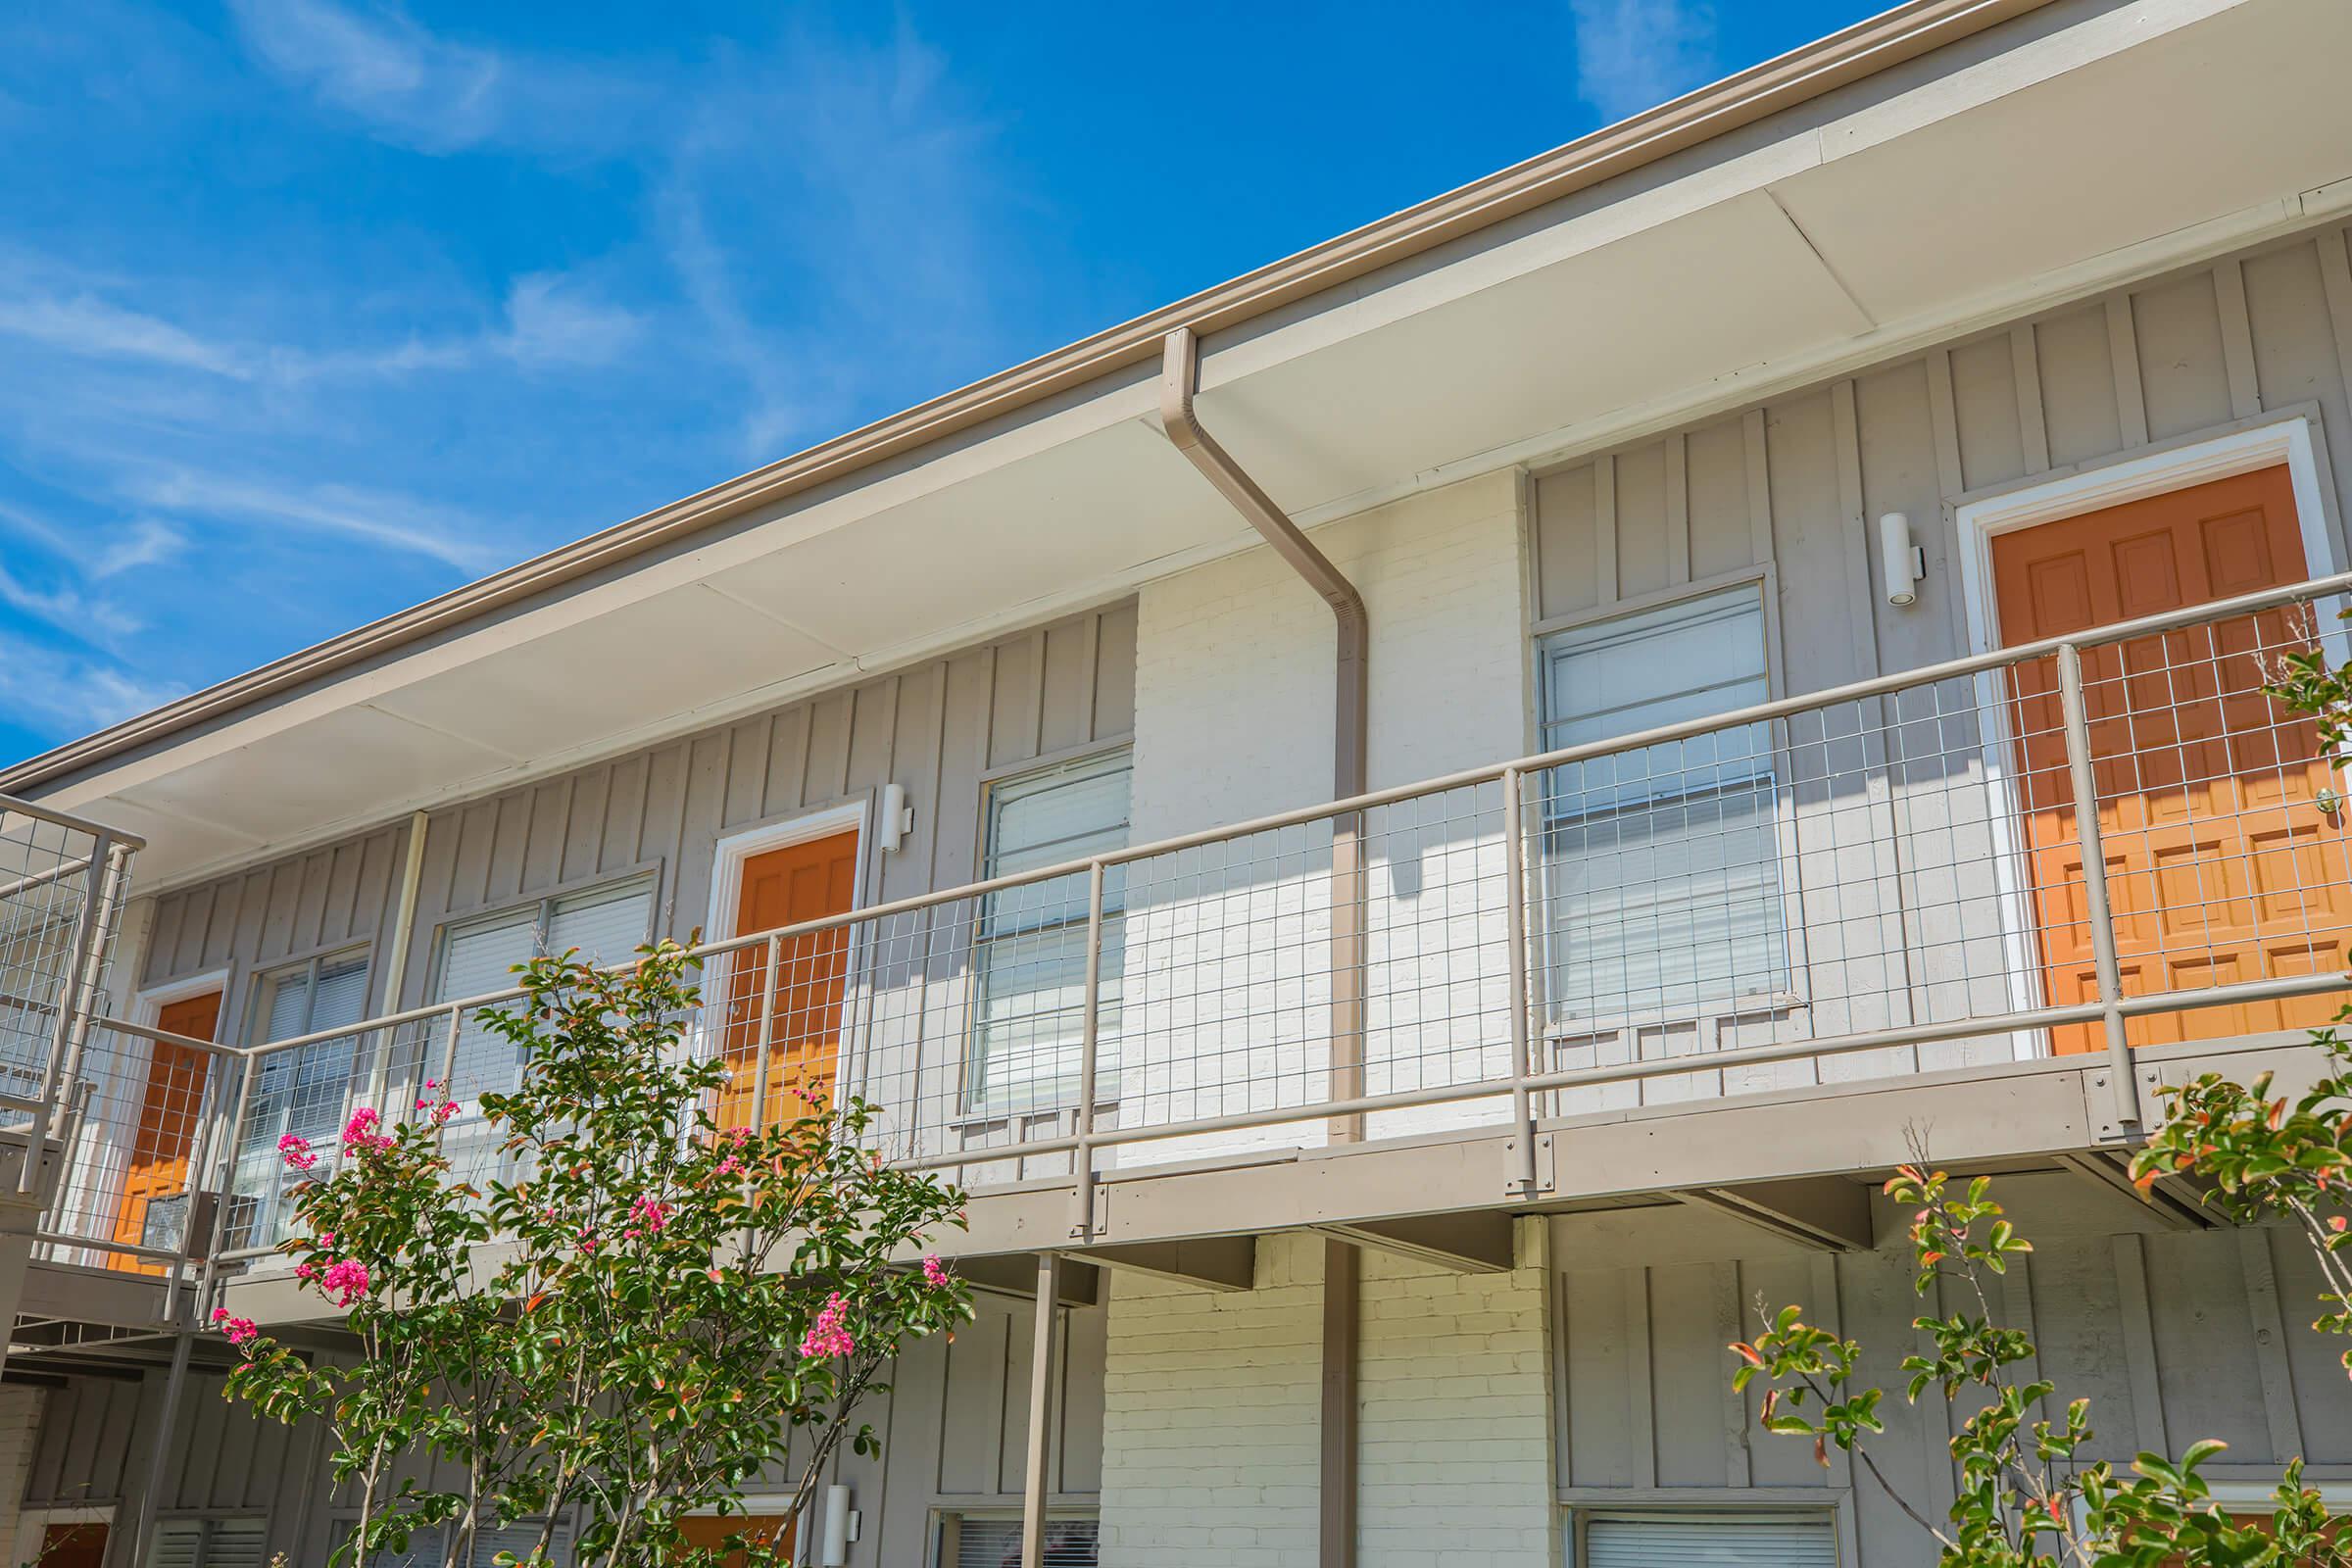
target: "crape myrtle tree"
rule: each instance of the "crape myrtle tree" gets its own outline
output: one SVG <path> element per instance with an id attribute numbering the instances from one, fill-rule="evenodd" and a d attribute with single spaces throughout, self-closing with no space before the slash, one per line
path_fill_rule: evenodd
<path id="1" fill-rule="evenodd" d="M 585 1568 L 710 1567 L 735 1550 L 751 1566 L 785 1562 L 785 1544 L 739 1528 L 724 1548 L 685 1546 L 682 1519 L 692 1512 L 743 1515 L 746 1487 L 784 1472 L 799 1521 L 842 1446 L 870 1454 L 878 1443 L 856 1413 L 903 1346 L 971 1319 L 970 1290 L 933 1255 L 915 1258 L 927 1233 L 962 1222 L 962 1195 L 938 1181 L 887 1166 L 860 1146 L 875 1107 L 800 1093 L 787 1116 L 764 1127 L 718 1127 L 710 1114 L 727 1068 L 688 1046 L 698 958 L 666 942 L 616 973 L 552 956 L 521 968 L 522 999 L 480 1015 L 526 1062 L 515 1093 L 480 1097 L 508 1180 L 465 1181 L 441 1144 L 458 1107 L 433 1081 L 397 1121 L 366 1105 L 351 1114 L 330 1175 L 309 1176 L 323 1153 L 289 1136 L 278 1152 L 306 1181 L 295 1194 L 298 1236 L 284 1244 L 300 1282 L 341 1314 L 359 1348 L 353 1357 L 305 1354 L 218 1308 L 214 1324 L 243 1351 L 226 1393 L 282 1421 L 315 1420 L 327 1435 L 333 1475 L 360 1509 L 333 1561 L 469 1564 L 488 1531 L 531 1528 L 533 1545 L 497 1561 L 550 1562 L 560 1519 L 582 1521 L 571 1556 Z"/>
<path id="2" fill-rule="evenodd" d="M 1862 1346 L 1806 1321 L 1803 1307 L 1757 1304 L 1762 1331 L 1733 1348 L 1735 1389 L 1765 1383 L 1760 1421 L 1769 1431 L 1811 1438 L 1818 1458 L 1839 1447 L 1939 1546 L 1942 1568 L 1997 1568 L 2057 1561 L 2091 1568 L 2352 1568 L 2352 1528 L 2331 1520 L 2317 1491 L 2303 1483 L 2300 1457 L 2286 1466 L 2267 1510 L 2222 1509 L 2201 1472 L 2227 1446 L 2207 1439 L 2174 1456 L 2143 1452 L 2126 1469 L 2077 1459 L 2093 1435 L 2091 1404 L 2028 1372 L 2036 1350 L 2025 1333 L 2000 1321 L 1996 1278 L 2032 1247 L 2004 1215 L 1985 1177 L 1958 1184 L 1915 1147 L 1916 1157 L 1885 1184 L 1887 1195 L 1910 1209 L 1915 1294 L 1959 1308 L 1914 1320 L 1929 1347 L 1902 1359 L 1910 1401 L 1930 1396 L 1970 1405 L 1951 1441 L 1957 1494 L 1945 1518 L 1932 1519 L 1884 1473 L 1873 1452 L 1886 1392 L 1857 1378 Z M 2132 1161 L 2141 1192 L 2167 1176 L 2188 1177 L 2208 1204 L 2232 1223 L 2287 1225 L 2307 1241 L 2324 1280 L 2316 1329 L 2352 1337 L 2352 1233 L 2343 1210 L 2352 1175 L 2352 1050 L 2341 1036 L 2352 1007 L 2311 1037 L 2324 1062 L 2316 1081 L 2298 1094 L 2278 1094 L 2270 1073 L 2243 1084 L 2217 1073 L 2159 1089 L 2160 1124 Z M 2311 717 L 2324 755 L 2338 756 L 2352 736 L 2352 665 L 2330 667 L 2315 639 L 2266 671 L 2269 697 Z"/>

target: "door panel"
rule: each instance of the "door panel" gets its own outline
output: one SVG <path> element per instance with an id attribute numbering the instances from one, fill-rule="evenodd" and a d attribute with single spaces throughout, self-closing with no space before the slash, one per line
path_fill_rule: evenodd
<path id="1" fill-rule="evenodd" d="M 2341 818 L 2324 815 L 2316 800 L 2332 779 L 2313 727 L 2263 697 L 2264 662 L 2313 637 L 2302 612 L 2284 609 L 2083 652 L 2084 704 L 2125 995 L 2205 987 L 2333 966 L 2352 924 L 2352 875 Z M 2308 575 L 2288 473 L 2283 465 L 1998 536 L 1992 542 L 1996 602 L 2003 640 L 2012 645 L 2298 581 Z M 2054 663 L 2044 659 L 2012 671 L 2012 712 L 2046 1001 L 2057 1006 L 2094 1001 L 2098 995 Z M 2333 1013 L 2333 1002 L 2314 997 L 2132 1020 L 2128 1037 L 2136 1044 L 2316 1026 Z M 2104 1032 L 2095 1023 L 2052 1030 L 2058 1052 L 2102 1049 Z"/>
<path id="2" fill-rule="evenodd" d="M 743 1534 L 765 1539 L 780 1544 L 782 1552 L 788 1559 L 795 1544 L 795 1528 L 778 1515 L 731 1515 L 724 1517 L 691 1515 L 680 1521 L 687 1548 L 716 1549 L 732 1535 Z M 746 1555 L 738 1549 L 721 1559 L 724 1568 L 738 1568 Z"/>
<path id="3" fill-rule="evenodd" d="M 153 1045 L 148 1079 L 116 1216 L 114 1240 L 137 1246 L 145 1239 L 151 1203 L 183 1195 L 187 1186 L 188 1158 L 210 1073 L 210 1056 L 189 1047 L 158 1042 Z M 161 1010 L 155 1027 L 163 1031 L 203 1040 L 218 1039 L 221 993 L 213 992 L 169 1003 Z M 111 1262 L 118 1269 L 161 1274 L 164 1265 L 119 1254 Z"/>
<path id="4" fill-rule="evenodd" d="M 779 1119 L 796 1091 L 830 1099 L 833 1090 L 849 957 L 849 929 L 845 926 L 788 939 L 780 949 L 769 1041 L 766 1102 L 759 1119 L 763 1123 Z M 858 832 L 853 830 L 761 853 L 745 861 L 734 929 L 738 933 L 763 931 L 847 912 L 855 906 Z M 760 946 L 737 955 L 730 970 L 724 1051 L 731 1077 L 716 1109 L 721 1127 L 750 1124 L 758 1090 L 761 1003 L 767 988 L 767 949 Z"/>
<path id="5" fill-rule="evenodd" d="M 44 1568 L 102 1568 L 109 1535 L 109 1525 L 104 1521 L 70 1522 L 45 1525 L 37 1562 Z"/>

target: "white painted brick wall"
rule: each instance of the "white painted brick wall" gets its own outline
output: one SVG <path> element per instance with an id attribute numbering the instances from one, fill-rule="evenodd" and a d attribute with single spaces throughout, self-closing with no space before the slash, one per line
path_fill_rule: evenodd
<path id="1" fill-rule="evenodd" d="M 1217 847 L 1129 870 L 1120 1119 L 1160 1122 L 1308 1103 L 1325 1093 L 1328 1028 L 1328 835 L 1293 829 L 1229 852 Z M 1272 552 L 1261 548 L 1147 586 L 1139 604 L 1134 837 L 1146 840 L 1324 800 L 1330 797 L 1334 629 L 1328 610 Z M 1379 787 L 1512 757 L 1526 747 L 1526 662 L 1519 485 L 1504 473 L 1415 496 L 1317 530 L 1314 538 L 1364 595 L 1372 624 L 1370 771 Z M 1499 895 L 1503 880 L 1495 791 L 1384 813 L 1370 845 L 1366 1089 L 1374 1093 L 1492 1076 L 1506 1069 L 1508 1027 Z M 1320 1142 L 1321 1121 L 1125 1148 L 1118 1159 L 1132 1165 L 1255 1147 Z M 1494 1105 L 1387 1113 L 1370 1130 L 1383 1135 L 1492 1118 Z"/>
<path id="2" fill-rule="evenodd" d="M 1553 1499 L 1552 1418 L 1544 1266 L 1544 1220 L 1518 1220 L 1518 1268 L 1501 1275 L 1465 1275 L 1367 1251 L 1361 1258 L 1359 1368 L 1359 1568 L 1443 1564 L 1446 1568 L 1540 1568 L 1558 1561 Z"/>
<path id="3" fill-rule="evenodd" d="M 23 1502 L 47 1391 L 33 1387 L 0 1386 L 0 1550 L 17 1547 Z"/>
<path id="4" fill-rule="evenodd" d="M 1140 841 L 1329 799 L 1331 786 L 1333 624 L 1328 607 L 1270 550 L 1262 547 L 1150 584 L 1139 595 L 1133 832 Z M 1526 656 L 1519 491 L 1514 475 L 1485 476 L 1406 499 L 1317 528 L 1311 538 L 1363 594 L 1372 625 L 1369 768 L 1375 788 L 1517 755 L 1526 745 Z"/>
<path id="5" fill-rule="evenodd" d="M 1316 1561 L 1322 1242 L 1313 1238 L 1274 1237 L 1259 1245 L 1255 1287 L 1247 1293 L 1216 1292 L 1115 1273 L 1107 1329 L 1102 1512 L 1103 1568 L 1312 1568 Z"/>
<path id="6" fill-rule="evenodd" d="M 1310 1568 L 1317 1556 L 1322 1241 L 1279 1236 L 1261 1241 L 1256 1289 L 1225 1294 L 1115 1274 L 1106 1357 L 1102 1560 L 1106 1568 Z M 1521 1221 L 1519 1267 L 1506 1275 L 1463 1275 L 1374 1253 L 1363 1254 L 1359 1357 L 1359 1561 L 1367 1568 L 1540 1568 L 1556 1560 L 1543 1221 Z"/>

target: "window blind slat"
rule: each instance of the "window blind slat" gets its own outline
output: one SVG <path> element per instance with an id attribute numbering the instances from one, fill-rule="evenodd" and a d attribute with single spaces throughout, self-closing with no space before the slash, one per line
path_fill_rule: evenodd
<path id="1" fill-rule="evenodd" d="M 1682 1519 L 1594 1517 L 1585 1522 L 1582 1568 L 1837 1568 L 1835 1529 L 1828 1519 L 1709 1519 L 1695 1516 Z"/>
<path id="2" fill-rule="evenodd" d="M 1747 725 L 1549 770 L 1546 776 L 1544 858 L 1547 1002 L 1559 1022 L 1690 1017 L 1728 1001 L 1775 994 L 1788 989 L 1788 943 L 1783 903 L 1775 760 L 1768 726 Z M 1544 734 L 1546 746 L 1581 745 L 1766 701 L 1765 624 L 1758 590 L 1743 586 L 1556 633 L 1544 641 Z"/>
<path id="3" fill-rule="evenodd" d="M 1085 877 L 1074 875 L 989 895 L 982 903 L 971 1107 L 984 1114 L 1004 1114 L 1064 1104 L 1076 1091 L 1082 1038 L 1088 891 Z M 1128 838 L 1132 786 L 1132 755 L 1123 750 L 1050 766 L 992 786 L 989 797 L 983 878 L 1010 874 L 1123 846 Z M 1103 1096 L 1115 1095 L 1114 1040 L 1123 957 L 1123 922 L 1104 922 L 1098 1083 Z M 1106 877 L 1105 911 L 1122 908 L 1123 876 Z"/>
<path id="4" fill-rule="evenodd" d="M 1022 1523 L 1018 1518 L 963 1518 L 955 1521 L 955 1551 L 941 1568 L 1019 1568 L 1023 1541 Z M 1048 1520 L 1043 1558 L 1049 1568 L 1095 1568 L 1098 1563 L 1099 1523 L 1092 1519 Z"/>

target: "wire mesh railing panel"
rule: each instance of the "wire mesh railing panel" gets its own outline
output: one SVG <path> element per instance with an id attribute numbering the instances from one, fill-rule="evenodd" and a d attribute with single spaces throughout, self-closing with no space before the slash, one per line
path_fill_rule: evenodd
<path id="1" fill-rule="evenodd" d="M 2082 652 L 2082 695 L 2122 990 L 2130 998 L 2340 972 L 2352 927 L 2352 843 L 2348 845 L 2339 769 L 2321 750 L 2316 723 L 2265 695 L 2289 656 L 2318 648 L 2339 606 L 2333 600 L 2235 616 Z M 2333 1016 L 2337 998 L 2304 996 L 2260 999 L 2133 1018 L 2128 1036 L 2133 1045 L 2313 1027 Z M 2059 941 L 2053 933 L 2070 930 L 2053 908 L 2044 917 L 2047 991 L 2054 1001 L 2078 1000 L 2095 986 L 2082 944 Z M 2057 1049 L 2088 1049 L 2089 1030 L 2059 1030 Z"/>
<path id="2" fill-rule="evenodd" d="M 124 850 L 85 827 L 59 821 L 14 803 L 0 802 L 0 1097 L 24 1102 L 60 1092 L 75 1037 L 102 989 L 126 880 Z M 0 1124 L 23 1124 L 31 1114 L 22 1104 L 0 1109 Z"/>
<path id="3" fill-rule="evenodd" d="M 891 1159 L 953 1168 L 966 1185 L 1093 1178 L 1101 1170 L 1353 1135 L 1376 1138 L 1987 1065 L 2026 1055 L 2295 1027 L 2324 1017 L 2352 927 L 2352 865 L 2337 776 L 2312 726 L 2263 694 L 2284 657 L 2342 636 L 2309 593 L 1983 659 L 1660 727 L 1350 803 L 1034 869 L 768 933 L 710 956 L 684 1044 L 726 1066 L 711 1111 L 722 1127 L 787 1116 L 808 1100 L 872 1102 L 874 1149 Z M 261 1246 L 283 1230 L 283 1180 L 267 1171 L 279 1137 L 333 1132 L 354 1106 L 455 1102 L 443 1143 L 470 1180 L 510 1174 L 478 1102 L 518 1083 L 524 1062 L 473 1006 L 257 1056 L 226 1182 L 234 1235 Z M 125 1107 L 148 1083 L 129 1065 L 95 1100 Z"/>

